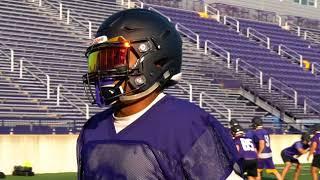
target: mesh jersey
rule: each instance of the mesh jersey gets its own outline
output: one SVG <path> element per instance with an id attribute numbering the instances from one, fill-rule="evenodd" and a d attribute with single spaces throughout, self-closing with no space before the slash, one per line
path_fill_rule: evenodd
<path id="1" fill-rule="evenodd" d="M 224 127 L 213 117 L 198 107 L 186 101 L 175 98 L 167 95 L 153 106 L 144 114 L 133 123 L 128 126 L 117 134 L 114 128 L 112 116 L 113 110 L 110 109 L 97 114 L 90 119 L 84 126 L 82 131 L 79 136 L 77 144 L 78 170 L 78 180 L 84 180 L 128 179 L 172 179 L 176 180 L 183 179 L 224 179 L 230 174 L 237 159 L 236 150 L 231 138 L 226 132 Z"/>
<path id="2" fill-rule="evenodd" d="M 257 159 L 257 155 L 255 146 L 252 140 L 252 139 L 249 138 L 245 136 L 241 136 L 243 137 L 237 137 L 234 139 L 235 145 L 238 145 L 239 149 L 239 157 L 248 160 L 253 159 Z"/>
<path id="3" fill-rule="evenodd" d="M 259 148 L 259 140 L 264 140 L 265 144 L 265 146 L 262 152 L 263 153 L 269 153 L 273 152 L 271 150 L 270 137 L 268 132 L 266 131 L 268 130 L 262 129 L 256 129 L 254 132 L 254 141 L 257 148 L 258 150 Z"/>
<path id="4" fill-rule="evenodd" d="M 305 144 L 304 144 L 300 141 L 295 142 L 292 146 L 291 146 L 287 148 L 286 148 L 283 150 L 286 155 L 289 156 L 301 155 L 301 153 L 297 150 L 301 149 L 305 150 L 309 148 L 309 145 Z"/>
<path id="5" fill-rule="evenodd" d="M 320 154 L 320 133 L 316 133 L 312 138 L 311 140 L 311 144 L 314 142 L 318 143 L 317 144 L 316 150 L 315 150 L 314 154 Z"/>

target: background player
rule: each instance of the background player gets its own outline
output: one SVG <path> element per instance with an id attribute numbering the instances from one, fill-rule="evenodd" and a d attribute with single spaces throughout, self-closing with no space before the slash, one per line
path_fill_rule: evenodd
<path id="1" fill-rule="evenodd" d="M 314 134 L 312 138 L 311 139 L 311 144 L 310 151 L 307 158 L 308 162 L 310 160 L 310 156 L 313 155 L 313 158 L 311 166 L 311 171 L 312 179 L 314 180 L 318 180 L 318 174 L 320 166 L 320 125 L 315 125 L 313 128 L 313 132 Z"/>
<path id="2" fill-rule="evenodd" d="M 270 138 L 269 134 L 267 130 L 263 128 L 263 124 L 261 119 L 259 117 L 255 117 L 252 121 L 252 126 L 254 130 L 252 131 L 253 135 L 254 142 L 257 148 L 258 162 L 258 177 L 257 179 L 261 180 L 261 174 L 264 168 L 267 171 L 265 172 L 274 174 L 278 180 L 282 179 L 280 174 L 276 169 L 272 159 L 272 152 L 271 147 Z"/>
<path id="3" fill-rule="evenodd" d="M 243 168 L 244 176 L 248 178 L 248 180 L 255 180 L 257 176 L 257 155 L 255 146 L 251 138 L 246 137 L 243 128 L 238 124 L 231 127 L 231 131 L 234 138 L 234 142 L 239 153 L 239 157 L 243 159 Z"/>
<path id="4" fill-rule="evenodd" d="M 310 138 L 309 134 L 305 133 L 301 135 L 301 140 L 294 143 L 293 145 L 282 150 L 281 155 L 282 158 L 285 164 L 285 166 L 283 170 L 281 175 L 283 179 L 284 179 L 292 164 L 296 164 L 296 169 L 294 175 L 294 180 L 298 180 L 299 176 L 301 172 L 302 166 L 297 158 L 294 157 L 296 156 L 300 156 L 303 154 L 307 153 L 310 146 L 309 147 Z"/>

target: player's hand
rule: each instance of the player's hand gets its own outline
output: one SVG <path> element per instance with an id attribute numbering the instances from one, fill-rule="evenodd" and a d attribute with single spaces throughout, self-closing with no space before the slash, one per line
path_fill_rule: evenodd
<path id="1" fill-rule="evenodd" d="M 257 154 L 258 159 L 262 159 L 260 158 L 261 154 L 261 153 L 257 153 Z"/>

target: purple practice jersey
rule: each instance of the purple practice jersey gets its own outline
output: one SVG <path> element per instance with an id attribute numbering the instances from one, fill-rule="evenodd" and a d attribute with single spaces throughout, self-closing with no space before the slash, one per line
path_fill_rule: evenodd
<path id="1" fill-rule="evenodd" d="M 242 137 L 235 137 L 234 141 L 235 143 L 239 148 L 239 157 L 244 159 L 247 160 L 257 159 L 257 155 L 255 146 L 252 140 L 252 139 L 249 138 L 244 136 L 240 136 Z"/>
<path id="2" fill-rule="evenodd" d="M 309 148 L 310 146 L 308 144 L 304 144 L 300 141 L 296 141 L 298 142 L 295 142 L 292 146 L 288 147 L 283 150 L 286 155 L 292 157 L 296 155 L 301 155 L 301 153 L 297 150 L 301 149 L 305 150 Z"/>
<path id="3" fill-rule="evenodd" d="M 270 141 L 270 137 L 268 132 L 266 131 L 268 130 L 262 129 L 256 129 L 254 132 L 254 142 L 258 150 L 259 150 L 259 140 L 264 140 L 265 144 L 265 146 L 261 154 L 260 158 L 262 158 L 263 159 L 272 157 L 271 153 L 272 151 L 271 152 Z"/>
<path id="4" fill-rule="evenodd" d="M 311 144 L 314 142 L 318 143 L 317 144 L 316 150 L 315 150 L 314 154 L 316 155 L 320 154 L 320 133 L 316 133 L 312 138 L 311 140 Z"/>
<path id="5" fill-rule="evenodd" d="M 238 160 L 236 149 L 231 138 L 227 133 L 224 128 L 216 119 L 206 112 L 198 107 L 186 101 L 182 100 L 166 95 L 137 120 L 118 133 L 116 133 L 113 121 L 113 109 L 109 109 L 93 116 L 84 126 L 82 131 L 79 136 L 77 144 L 78 172 L 78 180 L 96 180 L 117 179 L 134 180 L 138 179 L 159 180 L 202 179 L 200 180 L 213 179 L 221 180 L 226 178 L 232 172 L 234 163 Z"/>
<path id="6" fill-rule="evenodd" d="M 245 136 L 248 138 L 252 139 L 253 143 L 254 141 L 254 131 L 252 130 L 248 130 L 247 132 L 246 130 Z"/>

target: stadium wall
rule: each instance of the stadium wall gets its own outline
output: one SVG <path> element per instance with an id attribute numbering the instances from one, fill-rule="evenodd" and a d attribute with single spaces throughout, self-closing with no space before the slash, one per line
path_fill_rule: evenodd
<path id="1" fill-rule="evenodd" d="M 14 166 L 17 165 L 24 165 L 26 162 L 31 164 L 35 173 L 48 173 L 71 172 L 77 172 L 76 155 L 76 145 L 77 135 L 0 135 L 0 170 L 7 174 L 11 174 Z M 300 135 L 271 135 L 271 145 L 273 152 L 274 163 L 279 164 L 283 163 L 280 154 L 281 150 L 291 145 L 296 141 L 300 139 Z M 299 158 L 303 163 L 307 162 L 305 155 Z"/>
<path id="2" fill-rule="evenodd" d="M 77 172 L 76 157 L 76 145 L 77 135 L 0 135 L 0 170 L 7 174 L 11 174 L 15 165 L 22 165 L 26 163 L 30 163 L 35 173 L 47 173 L 70 172 Z"/>

